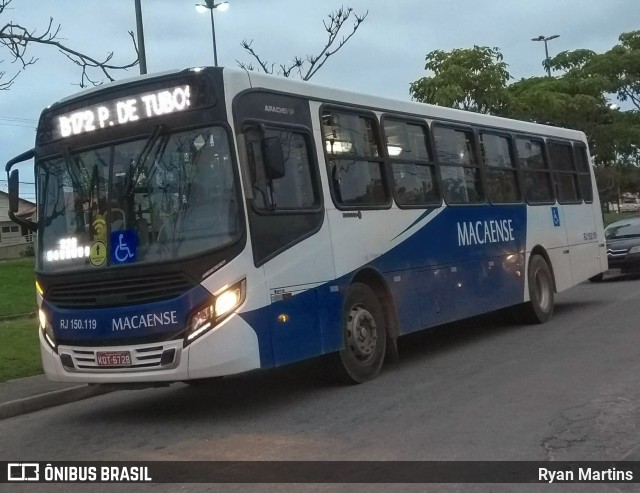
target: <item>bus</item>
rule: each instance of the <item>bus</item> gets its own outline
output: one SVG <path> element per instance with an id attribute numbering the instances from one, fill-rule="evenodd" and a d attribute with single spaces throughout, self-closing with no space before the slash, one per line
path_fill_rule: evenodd
<path id="1" fill-rule="evenodd" d="M 377 376 L 386 357 L 397 358 L 397 340 L 402 335 L 512 306 L 523 320 L 544 323 L 553 315 L 555 294 L 606 271 L 607 259 L 601 214 L 586 138 L 582 132 L 418 103 L 375 97 L 237 69 L 196 68 L 140 77 L 93 88 L 49 106 L 41 114 L 34 148 L 7 162 L 12 216 L 37 234 L 36 284 L 42 361 L 47 377 L 53 381 L 99 383 L 162 383 L 203 379 L 274 367 L 323 355 L 328 369 L 345 382 L 360 383 Z M 19 178 L 16 163 L 34 159 L 38 214 L 33 221 L 15 217 Z"/>

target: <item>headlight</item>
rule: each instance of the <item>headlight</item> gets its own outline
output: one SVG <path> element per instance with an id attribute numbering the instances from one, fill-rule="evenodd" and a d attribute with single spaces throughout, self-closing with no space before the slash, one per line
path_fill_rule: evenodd
<path id="1" fill-rule="evenodd" d="M 628 253 L 631 254 L 635 254 L 640 253 L 640 245 L 639 245 L 631 248 Z"/>
<path id="2" fill-rule="evenodd" d="M 246 287 L 246 279 L 244 279 L 229 287 L 224 288 L 215 295 L 212 303 L 204 307 L 199 308 L 189 319 L 186 334 L 186 345 L 198 337 L 212 328 L 229 315 L 244 302 Z"/>
<path id="3" fill-rule="evenodd" d="M 52 327 L 48 320 L 45 310 L 39 309 L 38 315 L 40 326 L 40 330 L 42 330 L 44 336 L 50 346 L 54 349 L 56 345 Z"/>
<path id="4" fill-rule="evenodd" d="M 217 319 L 227 314 L 239 305 L 242 298 L 242 292 L 244 291 L 240 285 L 235 285 L 238 286 L 226 290 L 215 298 L 215 315 Z"/>

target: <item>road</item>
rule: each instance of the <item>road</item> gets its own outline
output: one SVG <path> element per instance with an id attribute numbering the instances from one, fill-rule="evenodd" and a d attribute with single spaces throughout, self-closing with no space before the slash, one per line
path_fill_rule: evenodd
<path id="1" fill-rule="evenodd" d="M 0 422 L 0 458 L 14 461 L 89 460 L 588 460 L 640 460 L 640 279 L 623 278 L 596 284 L 585 283 L 557 296 L 555 317 L 545 325 L 519 325 L 504 314 L 482 317 L 400 339 L 400 362 L 386 366 L 378 379 L 359 386 L 338 386 L 324 379 L 319 361 L 268 371 L 226 378 L 214 384 L 197 388 L 178 383 L 167 388 L 121 391 Z M 541 491 L 546 486 L 484 485 L 442 485 L 426 488 L 422 485 L 189 485 L 133 485 L 125 491 L 390 491 Z M 124 491 L 121 485 L 40 485 L 13 487 L 9 491 Z M 635 491 L 629 485 L 557 485 L 556 491 Z"/>

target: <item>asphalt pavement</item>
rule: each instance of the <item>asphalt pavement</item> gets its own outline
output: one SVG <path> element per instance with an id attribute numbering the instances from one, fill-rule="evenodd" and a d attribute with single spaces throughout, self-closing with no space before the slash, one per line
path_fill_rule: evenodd
<path id="1" fill-rule="evenodd" d="M 64 404 L 108 393 L 123 388 L 111 385 L 63 383 L 49 381 L 43 374 L 30 377 L 15 379 L 0 383 L 0 420 L 37 411 L 43 409 Z"/>

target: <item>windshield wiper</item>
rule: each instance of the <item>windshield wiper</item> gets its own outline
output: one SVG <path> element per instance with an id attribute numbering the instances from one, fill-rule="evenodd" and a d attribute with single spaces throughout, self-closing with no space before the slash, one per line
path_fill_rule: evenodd
<path id="1" fill-rule="evenodd" d="M 149 155 L 163 132 L 165 126 L 161 125 L 157 125 L 152 133 L 145 143 L 140 152 L 132 162 L 132 166 L 130 172 L 130 178 L 127 191 L 129 194 L 139 178 L 140 174 L 142 171 L 142 166 L 146 161 L 148 159 Z"/>
<path id="2" fill-rule="evenodd" d="M 72 184 L 75 190 L 79 192 L 83 192 L 83 188 L 81 180 L 78 175 L 80 171 L 80 167 L 81 163 L 72 156 L 70 148 L 66 145 L 63 150 L 63 155 Z"/>

